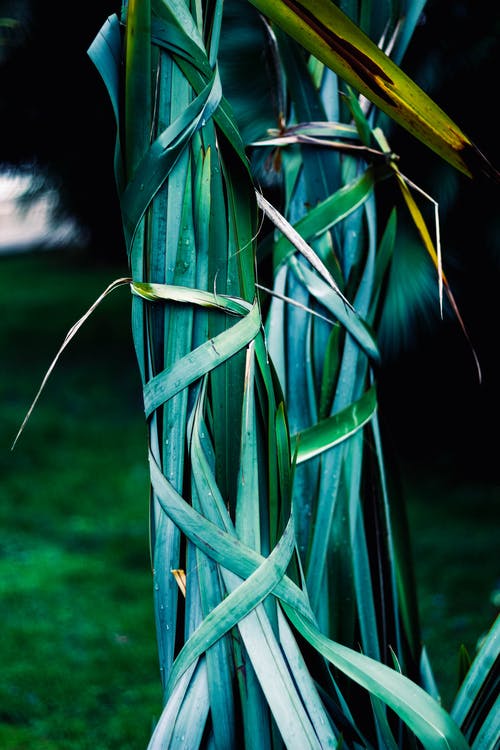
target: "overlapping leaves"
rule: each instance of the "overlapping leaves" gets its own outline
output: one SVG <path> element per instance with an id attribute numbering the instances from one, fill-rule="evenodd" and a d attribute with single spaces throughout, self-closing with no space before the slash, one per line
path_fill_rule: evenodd
<path id="1" fill-rule="evenodd" d="M 149 747 L 280 747 L 299 748 L 397 746 L 397 737 L 417 737 L 425 748 L 468 748 L 456 723 L 417 682 L 400 673 L 415 656 L 402 629 L 390 516 L 377 420 L 373 364 L 379 356 L 370 327 L 394 236 L 391 221 L 378 244 L 373 170 L 353 156 L 325 158 L 323 146 L 309 143 L 284 163 L 284 217 L 267 212 L 284 234 L 270 232 L 274 298 L 262 322 L 263 302 L 254 279 L 257 254 L 257 200 L 246 153 L 231 107 L 223 97 L 217 64 L 223 7 L 219 2 L 188 6 L 181 0 L 133 1 L 124 6 L 124 34 L 116 17 L 109 18 L 90 51 L 113 99 L 118 131 L 115 164 L 132 276 L 134 341 L 143 383 L 151 478 L 151 549 L 155 586 L 155 609 L 164 706 Z M 327 63 L 346 75 L 373 54 L 373 65 L 388 65 L 329 3 L 307 4 L 332 37 L 331 19 L 352 35 Z M 296 118 L 325 105 L 294 44 L 283 35 L 277 40 Z M 291 33 L 300 26 L 299 40 L 307 47 L 309 33 L 296 20 L 299 7 L 275 1 L 260 8 Z M 414 88 L 390 65 L 394 86 L 381 97 L 380 86 L 388 77 L 377 72 L 377 104 L 412 99 Z M 446 143 L 433 132 L 430 144 L 464 170 L 462 143 Z M 418 93 L 410 123 L 418 132 L 426 101 Z M 170 571 L 186 571 L 185 597 Z M 125 73 L 122 114 L 119 65 L 123 58 Z M 377 488 L 365 501 L 361 479 Z M 364 441 L 375 459 L 365 469 Z M 390 647 L 396 652 L 398 670 L 389 661 Z M 380 531 L 370 535 L 368 522 L 374 521 Z M 293 313 L 286 296 L 298 304 Z"/>

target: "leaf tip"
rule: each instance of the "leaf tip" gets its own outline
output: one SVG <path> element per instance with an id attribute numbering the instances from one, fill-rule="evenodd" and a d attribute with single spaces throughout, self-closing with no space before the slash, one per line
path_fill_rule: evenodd
<path id="1" fill-rule="evenodd" d="M 500 186 L 500 173 L 474 143 L 467 142 L 461 152 L 462 159 L 471 177 L 482 177 L 492 181 L 496 184 Z"/>

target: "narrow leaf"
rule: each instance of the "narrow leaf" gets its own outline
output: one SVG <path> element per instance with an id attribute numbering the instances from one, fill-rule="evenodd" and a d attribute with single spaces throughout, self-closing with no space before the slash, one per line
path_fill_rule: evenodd
<path id="1" fill-rule="evenodd" d="M 422 142 L 459 170 L 471 177 L 483 172 L 496 181 L 500 180 L 500 174 L 455 123 L 373 42 L 330 0 L 251 0 L 252 4 L 296 40 L 307 50 L 335 72 L 344 80 Z"/>
<path id="2" fill-rule="evenodd" d="M 297 449 L 297 463 L 301 463 L 331 448 L 354 434 L 370 421 L 377 407 L 376 392 L 373 386 L 358 400 L 338 413 L 320 421 L 311 427 L 303 430 L 292 437 L 292 453 Z"/>

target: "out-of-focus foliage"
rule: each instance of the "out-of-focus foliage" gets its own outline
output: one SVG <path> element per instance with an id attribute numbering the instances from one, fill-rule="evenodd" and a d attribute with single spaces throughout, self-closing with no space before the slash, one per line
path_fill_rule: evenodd
<path id="1" fill-rule="evenodd" d="M 39 197 L 45 188 L 57 191 L 59 198 L 55 219 L 75 219 L 85 231 L 88 252 L 94 262 L 113 258 L 117 260 L 124 254 L 119 211 L 109 153 L 113 146 L 112 111 L 104 92 L 95 86 L 94 70 L 85 53 L 104 14 L 116 11 L 116 3 L 92 0 L 79 8 L 78 17 L 67 16 L 67 4 L 58 0 L 40 4 L 31 0 L 3 0 L 0 9 L 0 119 L 2 126 L 0 144 L 0 171 L 19 170 L 34 174 L 37 190 L 32 199 Z"/>

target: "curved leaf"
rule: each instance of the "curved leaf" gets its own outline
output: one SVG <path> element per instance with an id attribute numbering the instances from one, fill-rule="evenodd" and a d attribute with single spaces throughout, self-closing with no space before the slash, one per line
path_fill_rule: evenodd
<path id="1" fill-rule="evenodd" d="M 372 359 L 378 361 L 380 355 L 374 338 L 367 324 L 350 305 L 346 305 L 336 292 L 332 289 L 316 274 L 307 268 L 293 256 L 289 261 L 294 272 L 309 290 L 311 294 L 331 312 Z"/>
<path id="2" fill-rule="evenodd" d="M 202 623 L 184 645 L 174 663 L 169 681 L 172 686 L 188 668 L 212 645 L 245 617 L 267 596 L 272 593 L 274 588 L 284 575 L 293 553 L 294 544 L 293 523 L 290 519 L 283 536 L 266 560 L 244 581 L 237 585 L 225 599 L 205 617 Z"/>
<path id="3" fill-rule="evenodd" d="M 456 697 L 451 712 L 451 714 L 467 736 L 477 723 L 477 717 L 484 713 L 491 705 L 498 694 L 498 664 L 500 657 L 500 615 L 495 621 L 475 656 Z M 499 713 L 490 712 L 488 724 L 490 728 L 496 724 L 497 740 L 500 735 Z"/>
<path id="4" fill-rule="evenodd" d="M 304 638 L 335 666 L 388 705 L 403 719 L 419 738 L 426 750 L 471 750 L 466 740 L 449 714 L 430 696 L 416 684 L 398 672 L 371 658 L 347 648 L 325 637 L 313 623 L 284 605 L 285 610 L 291 621 Z"/>
<path id="5" fill-rule="evenodd" d="M 163 403 L 211 370 L 227 360 L 253 340 L 259 332 L 261 324 L 259 307 L 256 301 L 249 313 L 231 328 L 211 338 L 199 346 L 193 351 L 172 363 L 171 367 L 163 371 L 148 381 L 144 388 L 144 406 L 147 417 Z"/>
<path id="6" fill-rule="evenodd" d="M 311 427 L 303 430 L 292 437 L 292 453 L 297 449 L 297 463 L 309 460 L 341 442 L 354 434 L 370 421 L 377 408 L 376 391 L 373 386 L 358 400 L 338 413 L 320 421 Z"/>
<path id="7" fill-rule="evenodd" d="M 500 182 L 500 174 L 462 131 L 432 99 L 418 86 L 330 0 L 250 0 L 256 7 L 301 44 L 307 50 L 333 70 L 344 80 L 422 142 L 459 170 L 470 177 L 482 172 Z"/>

